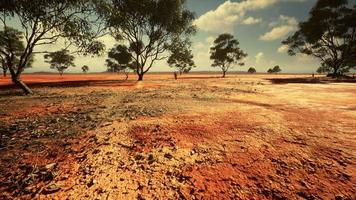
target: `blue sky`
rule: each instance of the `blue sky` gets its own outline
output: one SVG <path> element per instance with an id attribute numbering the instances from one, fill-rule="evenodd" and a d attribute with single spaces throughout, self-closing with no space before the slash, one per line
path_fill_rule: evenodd
<path id="1" fill-rule="evenodd" d="M 245 71 L 250 67 L 255 67 L 258 72 L 266 72 L 268 68 L 278 65 L 282 68 L 283 72 L 298 73 L 315 71 L 319 65 L 318 61 L 312 58 L 300 55 L 292 57 L 287 55 L 286 50 L 281 44 L 281 41 L 296 30 L 299 21 L 307 19 L 310 10 L 316 2 L 316 0 L 235 0 L 226 1 L 220 0 L 187 0 L 187 7 L 196 13 L 196 19 L 194 22 L 198 29 L 197 34 L 192 38 L 194 58 L 197 68 L 193 71 L 198 71 L 219 70 L 214 68 L 210 67 L 211 63 L 209 59 L 209 49 L 214 39 L 221 33 L 231 33 L 239 40 L 240 46 L 248 55 L 244 67 L 237 66 L 232 70 L 239 71 Z M 71 68 L 66 72 L 80 72 L 80 66 L 85 64 L 89 66 L 91 72 L 100 72 L 106 70 L 105 63 L 106 55 L 98 58 L 84 57 L 78 57 L 76 60 L 77 67 Z M 43 55 L 37 55 L 33 69 L 28 70 L 29 72 L 38 71 L 50 71 L 48 64 L 43 62 Z M 165 61 L 156 62 L 151 71 L 173 71 L 168 66 Z M 107 45 L 107 49 L 111 48 L 116 42 L 108 36 L 101 40 Z M 59 44 L 41 48 L 54 50 L 55 49 L 61 49 Z"/>

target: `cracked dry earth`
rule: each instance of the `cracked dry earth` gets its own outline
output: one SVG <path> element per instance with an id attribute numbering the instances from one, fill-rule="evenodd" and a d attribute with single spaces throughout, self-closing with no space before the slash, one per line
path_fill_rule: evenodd
<path id="1" fill-rule="evenodd" d="M 0 129 L 1 133 L 0 154 L 0 199 L 207 199 L 356 199 L 356 85 L 351 83 L 329 84 L 274 84 L 258 76 L 232 76 L 225 79 L 218 78 L 173 80 L 166 79 L 148 80 L 143 83 L 133 83 L 134 87 L 125 88 L 115 87 L 80 87 L 66 88 L 56 87 L 35 89 L 36 94 L 29 97 L 17 96 L 5 91 L 0 96 Z"/>

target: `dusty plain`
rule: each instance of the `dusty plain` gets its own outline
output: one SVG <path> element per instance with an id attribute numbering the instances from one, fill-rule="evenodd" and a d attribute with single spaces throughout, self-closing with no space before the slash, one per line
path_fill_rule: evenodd
<path id="1" fill-rule="evenodd" d="M 20 91 L 9 86 L 9 78 L 0 78 L 0 199 L 191 199 L 356 199 L 356 82 L 336 82 L 320 77 L 313 79 L 308 75 L 263 75 L 234 74 L 222 79 L 219 74 L 188 74 L 174 80 L 172 74 L 148 74 L 143 82 L 137 82 L 132 74 L 127 82 L 121 75 L 109 74 L 64 75 L 23 75 L 23 79 L 36 93 L 30 96 L 23 96 Z"/>

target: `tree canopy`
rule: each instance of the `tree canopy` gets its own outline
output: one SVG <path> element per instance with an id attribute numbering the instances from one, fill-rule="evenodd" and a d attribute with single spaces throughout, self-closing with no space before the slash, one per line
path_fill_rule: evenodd
<path id="1" fill-rule="evenodd" d="M 238 40 L 234 39 L 234 36 L 230 34 L 221 34 L 216 38 L 214 42 L 214 46 L 210 48 L 210 55 L 211 53 L 210 59 L 214 61 L 213 62 L 212 67 L 220 67 L 223 73 L 223 77 L 225 77 L 226 72 L 233 66 L 231 65 L 238 63 L 241 67 L 245 64 L 243 62 L 237 63 L 240 61 L 248 55 L 240 49 Z"/>
<path id="2" fill-rule="evenodd" d="M 19 56 L 19 60 L 17 65 L 8 65 L 12 77 L 12 81 L 23 89 L 27 94 L 32 92 L 20 79 L 21 74 L 31 60 L 32 54 L 41 53 L 49 53 L 46 51 L 37 51 L 35 47 L 51 44 L 55 43 L 61 39 L 66 40 L 66 48 L 74 46 L 78 49 L 75 51 L 85 54 L 100 54 L 104 48 L 103 44 L 95 40 L 101 35 L 102 23 L 98 23 L 99 17 L 97 14 L 97 4 L 102 1 L 70 0 L 55 1 L 39 0 L 6 0 L 0 2 L 0 20 L 2 29 L 7 30 L 8 24 L 17 19 L 20 23 L 20 29 L 23 33 L 20 34 L 24 41 L 24 47 Z"/>
<path id="3" fill-rule="evenodd" d="M 248 70 L 248 73 L 252 73 L 250 74 L 256 73 L 256 69 L 252 67 L 251 66 Z"/>
<path id="4" fill-rule="evenodd" d="M 194 18 L 194 14 L 185 8 L 183 0 L 144 0 L 140 1 L 134 0 L 110 0 L 104 8 L 102 12 L 106 14 L 107 23 L 110 28 L 111 33 L 117 40 L 126 40 L 130 45 L 130 50 L 132 53 L 132 59 L 135 64 L 138 80 L 143 80 L 143 75 L 151 69 L 155 61 L 165 59 L 166 57 L 164 53 L 176 38 L 188 37 L 195 32 L 195 27 L 191 24 Z"/>
<path id="5" fill-rule="evenodd" d="M 354 3 L 350 4 L 347 0 L 319 0 L 312 9 L 308 20 L 299 24 L 299 30 L 282 43 L 289 46 L 289 55 L 295 55 L 300 53 L 317 57 L 321 62 L 322 69 L 318 70 L 334 74 L 332 76 L 337 76 L 347 72 L 351 69 L 356 69 L 356 4 Z"/>
<path id="6" fill-rule="evenodd" d="M 49 53 L 50 54 L 45 54 L 44 57 L 46 60 L 46 62 L 50 64 L 50 68 L 52 69 L 56 69 L 59 73 L 62 76 L 65 70 L 71 66 L 75 67 L 74 62 L 75 57 L 72 55 L 70 55 L 68 50 L 63 49 L 63 50 L 58 51 Z"/>
<path id="7" fill-rule="evenodd" d="M 6 76 L 6 72 L 9 70 L 12 76 L 15 74 L 16 70 L 18 70 L 22 53 L 23 52 L 25 48 L 23 40 L 23 36 L 22 32 L 10 27 L 5 27 L 4 30 L 0 30 L 0 59 L 3 70 L 4 76 Z M 32 55 L 31 55 L 26 63 L 26 65 L 24 65 L 23 69 L 32 67 L 32 64 L 34 60 Z"/>
<path id="8" fill-rule="evenodd" d="M 130 70 L 134 71 L 136 70 L 135 63 L 132 62 L 132 56 L 130 50 L 124 45 L 117 45 L 117 46 L 111 49 L 108 54 L 108 58 L 106 60 L 106 64 L 109 72 L 122 72 L 126 74 L 126 79 L 128 78 L 128 74 Z"/>
<path id="9" fill-rule="evenodd" d="M 271 73 L 278 73 L 282 71 L 280 67 L 280 66 L 277 65 L 272 68 L 268 69 L 268 71 L 266 72 Z"/>
<path id="10" fill-rule="evenodd" d="M 83 73 L 85 73 L 89 71 L 89 66 L 85 65 L 83 65 L 81 69 L 82 69 Z"/>
<path id="11" fill-rule="evenodd" d="M 180 74 L 184 73 L 188 73 L 192 68 L 196 67 L 194 63 L 193 58 L 192 52 L 190 48 L 191 45 L 189 41 L 180 41 L 173 43 L 170 48 L 171 53 L 167 61 L 170 67 L 174 67 L 178 70 Z"/>

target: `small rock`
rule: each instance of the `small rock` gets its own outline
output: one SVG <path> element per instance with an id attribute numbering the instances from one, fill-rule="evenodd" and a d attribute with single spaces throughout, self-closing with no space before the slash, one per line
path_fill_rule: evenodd
<path id="1" fill-rule="evenodd" d="M 52 169 L 56 167 L 57 163 L 51 163 L 47 165 L 44 167 L 48 170 Z"/>
<path id="2" fill-rule="evenodd" d="M 170 160 L 174 157 L 169 153 L 165 153 L 164 157 Z"/>
<path id="3" fill-rule="evenodd" d="M 52 184 L 50 185 L 45 188 L 44 189 L 42 192 L 44 194 L 50 194 L 58 191 L 62 188 L 60 186 L 55 184 Z"/>

